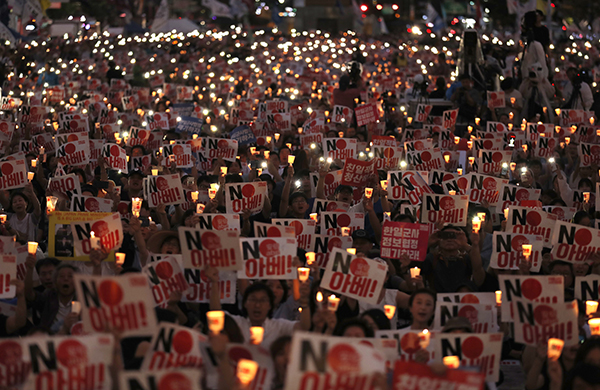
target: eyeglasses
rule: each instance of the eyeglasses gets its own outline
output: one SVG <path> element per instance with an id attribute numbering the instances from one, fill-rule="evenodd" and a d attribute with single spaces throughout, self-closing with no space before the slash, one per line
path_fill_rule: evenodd
<path id="1" fill-rule="evenodd" d="M 261 305 L 269 303 L 269 300 L 264 298 L 260 299 L 250 298 L 246 301 L 252 304 L 257 304 Z"/>
<path id="2" fill-rule="evenodd" d="M 299 198 L 301 199 L 297 199 L 292 202 L 292 204 L 301 204 L 306 203 L 306 200 L 303 198 Z"/>

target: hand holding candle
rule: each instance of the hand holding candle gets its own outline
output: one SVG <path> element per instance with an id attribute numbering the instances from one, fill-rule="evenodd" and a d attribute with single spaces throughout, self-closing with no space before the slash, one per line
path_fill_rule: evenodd
<path id="1" fill-rule="evenodd" d="M 328 310 L 333 311 L 331 312 L 336 312 L 338 308 L 340 300 L 340 298 L 338 298 L 334 295 L 330 295 L 328 298 Z"/>
<path id="2" fill-rule="evenodd" d="M 31 241 L 29 242 L 28 243 L 28 253 L 33 256 L 36 254 L 38 246 L 38 243 L 36 242 Z"/>
<path id="3" fill-rule="evenodd" d="M 297 270 L 298 274 L 298 278 L 300 281 L 301 282 L 305 282 L 309 279 L 310 273 L 310 268 L 304 267 L 299 267 Z"/>
<path id="4" fill-rule="evenodd" d="M 224 321 L 225 315 L 223 311 L 210 311 L 206 312 L 209 330 L 214 334 L 219 334 L 222 330 L 224 326 Z"/>

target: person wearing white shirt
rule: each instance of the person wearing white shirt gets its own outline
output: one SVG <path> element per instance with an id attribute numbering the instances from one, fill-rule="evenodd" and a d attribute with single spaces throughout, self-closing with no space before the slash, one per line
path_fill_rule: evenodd
<path id="1" fill-rule="evenodd" d="M 590 86 L 585 82 L 581 80 L 581 76 L 577 69 L 578 68 L 570 67 L 567 71 L 568 82 L 563 89 L 563 94 L 564 104 L 570 109 L 582 109 L 586 111 L 589 111 L 594 101 L 592 92 Z"/>

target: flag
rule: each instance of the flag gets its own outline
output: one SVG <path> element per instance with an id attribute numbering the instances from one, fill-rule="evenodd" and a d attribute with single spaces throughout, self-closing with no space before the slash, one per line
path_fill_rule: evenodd
<path id="1" fill-rule="evenodd" d="M 223 3 L 217 0 L 202 0 L 202 5 L 210 9 L 211 11 L 211 16 L 216 17 L 221 17 L 232 18 L 232 13 L 230 7 Z"/>
<path id="2" fill-rule="evenodd" d="M 159 28 L 168 21 L 169 17 L 169 11 L 168 0 L 162 0 L 158 8 L 153 22 L 152 25 L 153 30 L 155 30 Z"/>

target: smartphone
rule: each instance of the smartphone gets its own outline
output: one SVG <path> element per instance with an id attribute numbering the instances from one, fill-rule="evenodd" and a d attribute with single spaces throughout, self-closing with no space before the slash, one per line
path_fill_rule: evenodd
<path id="1" fill-rule="evenodd" d="M 141 227 L 149 227 L 150 225 L 150 221 L 148 217 L 140 217 L 139 219 L 141 223 Z"/>

